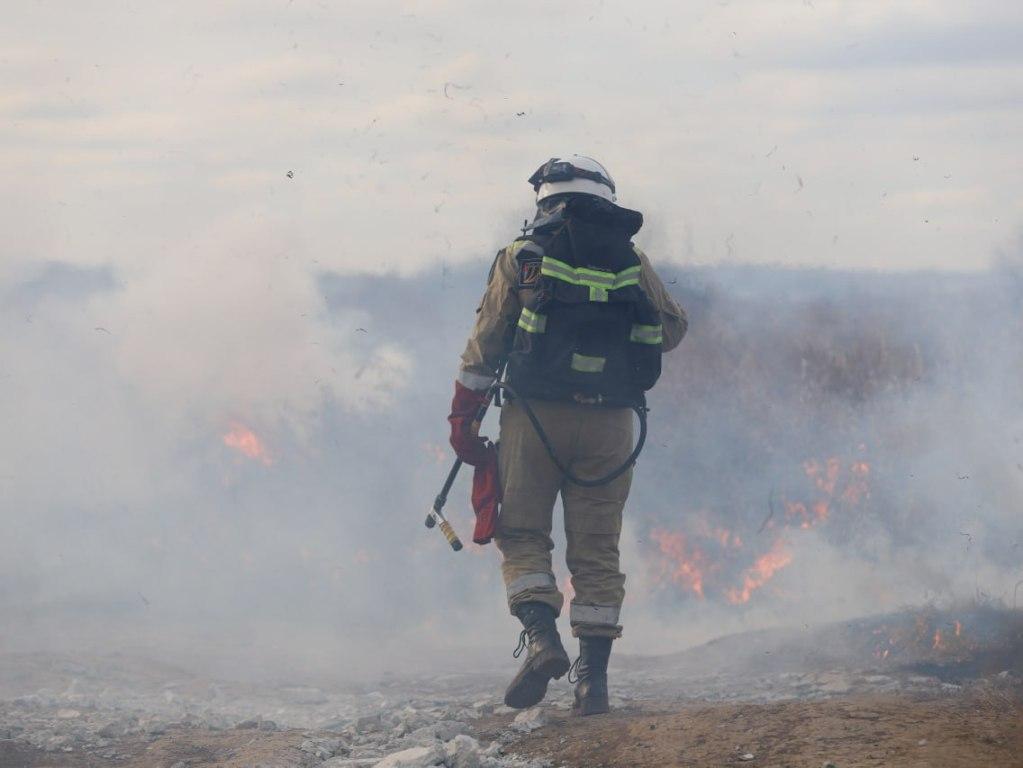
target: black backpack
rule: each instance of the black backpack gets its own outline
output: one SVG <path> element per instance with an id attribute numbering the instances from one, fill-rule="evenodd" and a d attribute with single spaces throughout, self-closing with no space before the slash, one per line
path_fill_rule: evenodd
<path id="1" fill-rule="evenodd" d="M 645 405 L 645 392 L 653 387 L 661 372 L 661 316 L 640 285 L 641 262 L 630 240 L 642 225 L 642 215 L 591 195 L 570 196 L 549 215 L 536 221 L 517 252 L 520 275 L 534 274 L 536 292 L 519 316 L 508 364 L 508 381 L 521 397 L 549 400 L 564 400 L 620 407 Z"/>

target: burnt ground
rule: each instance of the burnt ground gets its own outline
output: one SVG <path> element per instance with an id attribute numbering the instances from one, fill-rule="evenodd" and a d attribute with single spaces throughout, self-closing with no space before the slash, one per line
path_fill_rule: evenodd
<path id="1" fill-rule="evenodd" d="M 113 765 L 129 768 L 160 768 L 174 766 L 216 766 L 220 768 L 250 768 L 257 765 L 286 767 L 302 765 L 305 755 L 300 749 L 305 737 L 298 731 L 271 733 L 248 730 L 213 731 L 207 728 L 180 727 L 171 729 L 154 741 L 138 737 L 126 737 L 116 740 L 117 758 L 111 758 L 87 752 L 53 753 L 12 740 L 0 740 L 0 766 L 8 768 L 102 768 Z"/>
<path id="2" fill-rule="evenodd" d="M 386 678 L 357 684 L 314 678 L 238 682 L 140 656 L 120 654 L 0 653 L 0 768 L 200 768 L 368 768 L 393 753 L 410 749 L 429 752 L 418 765 L 444 765 L 448 768 L 567 768 L 741 765 L 804 768 L 871 766 L 947 768 L 953 766 L 1023 768 L 1023 612 L 988 609 L 948 613 L 924 609 L 801 630 L 760 631 L 725 637 L 668 657 L 612 657 L 612 714 L 582 719 L 571 716 L 571 687 L 563 680 L 553 685 L 542 708 L 519 715 L 501 706 L 501 695 L 516 663 L 509 661 L 507 668 Z"/>
<path id="3" fill-rule="evenodd" d="M 629 767 L 634 768 L 698 768 L 734 765 L 819 768 L 831 763 L 838 768 L 979 768 L 985 766 L 1016 768 L 1023 765 L 1023 705 L 1003 692 L 989 690 L 954 696 L 856 695 L 816 701 L 792 700 L 772 703 L 632 705 L 603 716 L 577 718 L 565 709 L 548 708 L 548 724 L 505 745 L 505 751 L 526 758 L 523 765 L 548 765 L 569 768 Z M 377 761 L 342 758 L 320 763 L 301 748 L 313 733 L 294 730 L 267 732 L 248 728 L 221 730 L 184 726 L 171 728 L 157 738 L 126 737 L 117 741 L 118 758 L 114 760 L 83 752 L 56 754 L 10 740 L 0 742 L 0 765 L 4 768 L 96 768 L 111 765 L 139 768 L 219 766 L 225 768 L 287 768 L 312 765 L 369 766 Z M 473 734 L 482 742 L 506 738 L 512 713 L 477 720 Z"/>
<path id="4" fill-rule="evenodd" d="M 783 702 L 630 708 L 605 715 L 579 719 L 566 713 L 553 714 L 548 725 L 523 738 L 510 747 L 519 755 L 549 759 L 553 765 L 570 767 L 697 768 L 742 765 L 778 768 L 819 768 L 832 762 L 837 768 L 978 768 L 985 766 L 1012 768 L 1023 766 L 1023 707 L 1002 695 L 978 695 L 918 699 L 896 695 L 860 695 L 821 701 L 792 700 Z"/>

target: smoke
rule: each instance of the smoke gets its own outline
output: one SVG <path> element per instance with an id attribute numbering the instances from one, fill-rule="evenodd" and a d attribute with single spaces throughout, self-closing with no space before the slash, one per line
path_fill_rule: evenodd
<path id="1" fill-rule="evenodd" d="M 6 534 L 0 541 L 0 608 L 7 617 L 1 636 L 7 645 L 127 645 L 241 666 L 257 658 L 270 666 L 354 674 L 403 666 L 499 663 L 514 629 L 505 609 L 495 550 L 471 546 L 457 556 L 421 521 L 450 464 L 445 420 L 452 379 L 488 265 L 430 266 L 414 276 L 341 274 L 319 269 L 285 228 L 232 227 L 212 234 L 196 255 L 151 261 L 137 269 L 46 264 L 10 280 L 3 302 L 2 494 Z M 651 398 L 651 436 L 637 471 L 622 544 L 628 591 L 624 651 L 668 651 L 730 630 L 840 618 L 925 602 L 967 598 L 1012 601 L 1023 543 L 1017 508 L 1023 477 L 1023 426 L 1019 419 L 1019 270 L 1010 257 L 981 274 L 882 274 L 730 267 L 662 271 L 690 315 L 691 334 L 666 361 L 664 376 Z M 471 526 L 466 476 L 453 491 L 449 515 L 466 538 Z"/>

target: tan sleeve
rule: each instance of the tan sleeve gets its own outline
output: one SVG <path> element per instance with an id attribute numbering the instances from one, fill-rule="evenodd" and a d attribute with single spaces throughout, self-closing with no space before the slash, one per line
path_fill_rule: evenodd
<path id="1" fill-rule="evenodd" d="M 662 281 L 656 273 L 647 257 L 639 248 L 634 248 L 642 263 L 640 279 L 641 286 L 660 313 L 662 322 L 662 333 L 663 337 L 662 350 L 666 352 L 671 350 L 678 346 L 687 331 L 688 323 L 685 311 L 668 292 Z"/>
<path id="2" fill-rule="evenodd" d="M 484 295 L 478 308 L 475 324 L 462 356 L 458 379 L 464 386 L 477 390 L 485 389 L 494 381 L 498 367 L 503 363 L 509 351 L 508 346 L 512 339 L 512 330 L 517 322 L 521 309 L 517 288 L 518 272 L 514 245 L 501 249 L 495 260 Z"/>

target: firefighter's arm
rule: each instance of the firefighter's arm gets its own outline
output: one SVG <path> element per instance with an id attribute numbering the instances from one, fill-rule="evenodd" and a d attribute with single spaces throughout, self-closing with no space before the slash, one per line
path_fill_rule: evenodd
<path id="1" fill-rule="evenodd" d="M 662 350 L 666 352 L 671 350 L 678 346 L 687 331 L 688 323 L 685 311 L 669 293 L 645 254 L 638 248 L 634 248 L 641 261 L 642 267 L 640 279 L 640 285 L 660 313 L 662 322 Z"/>
<path id="2" fill-rule="evenodd" d="M 521 310 L 517 289 L 518 274 L 515 259 L 511 248 L 505 248 L 499 252 L 492 267 L 486 290 L 478 308 L 474 327 L 461 358 L 458 380 L 462 385 L 474 390 L 485 390 L 494 380 L 498 369 L 508 354 L 511 334 Z"/>

